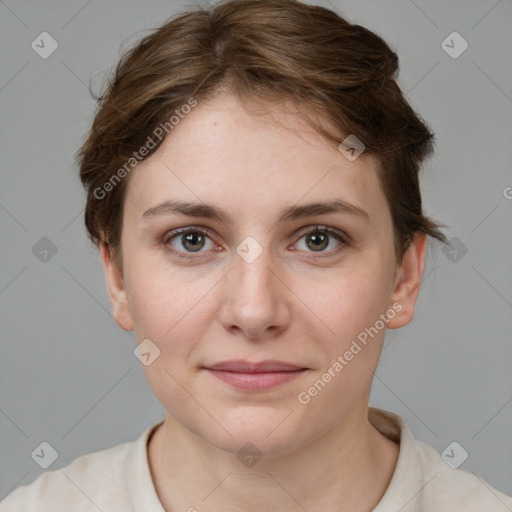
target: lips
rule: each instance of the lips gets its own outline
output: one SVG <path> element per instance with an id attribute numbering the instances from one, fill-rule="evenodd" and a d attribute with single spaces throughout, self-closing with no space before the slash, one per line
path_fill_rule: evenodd
<path id="1" fill-rule="evenodd" d="M 289 372 L 303 370 L 307 368 L 276 360 L 270 360 L 259 362 L 251 362 L 243 360 L 230 360 L 205 367 L 211 370 L 218 370 L 239 373 L 258 373 L 281 372 Z"/>
<path id="2" fill-rule="evenodd" d="M 254 392 L 267 390 L 291 381 L 307 371 L 307 368 L 280 361 L 270 360 L 259 362 L 253 362 L 242 360 L 232 360 L 218 363 L 203 368 L 218 379 L 236 388 Z"/>

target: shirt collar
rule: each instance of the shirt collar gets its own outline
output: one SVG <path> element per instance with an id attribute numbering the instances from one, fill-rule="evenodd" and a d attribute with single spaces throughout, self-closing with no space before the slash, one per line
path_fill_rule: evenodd
<path id="1" fill-rule="evenodd" d="M 400 448 L 398 459 L 391 480 L 385 493 L 372 512 L 405 512 L 422 510 L 421 505 L 423 500 L 422 491 L 429 482 L 423 473 L 420 457 L 417 451 L 414 438 L 408 426 L 400 416 L 385 410 L 370 407 L 368 411 L 368 419 L 373 426 L 386 437 L 399 444 Z"/>
<path id="2" fill-rule="evenodd" d="M 146 429 L 142 435 L 133 443 L 128 454 L 125 469 L 125 479 L 127 487 L 127 491 L 133 512 L 165 512 L 156 492 L 149 466 L 147 448 L 150 437 L 163 422 L 163 420 L 158 423 Z"/>
<path id="3" fill-rule="evenodd" d="M 400 450 L 396 466 L 386 492 L 372 512 L 394 512 L 398 510 L 405 512 L 420 509 L 422 498 L 422 490 L 429 483 L 422 472 L 422 465 L 417 452 L 414 438 L 409 428 L 401 417 L 393 413 L 378 408 L 368 407 L 368 418 L 370 423 L 386 437 L 399 444 Z M 131 447 L 128 456 L 125 472 L 128 496 L 134 512 L 165 512 L 156 492 L 150 471 L 147 451 L 147 447 L 150 437 L 163 422 L 163 420 L 147 429 Z"/>

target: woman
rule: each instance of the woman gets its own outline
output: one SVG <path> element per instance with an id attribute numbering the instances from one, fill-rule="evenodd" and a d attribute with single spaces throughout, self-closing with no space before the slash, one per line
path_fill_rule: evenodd
<path id="1" fill-rule="evenodd" d="M 148 428 L 138 440 L 78 458 L 67 467 L 44 474 L 28 486 L 20 487 L 2 502 L 0 510 L 205 511 L 301 510 L 314 511 L 503 511 L 512 509 L 512 500 L 468 472 L 452 469 L 436 451 L 415 439 L 401 417 L 368 406 L 372 378 L 379 359 L 386 329 L 397 329 L 411 322 L 424 270 L 427 236 L 446 241 L 437 224 L 423 214 L 418 176 L 421 163 L 433 151 L 433 134 L 408 104 L 395 82 L 399 59 L 380 37 L 324 8 L 289 0 L 231 0 L 207 9 L 193 9 L 169 21 L 123 57 L 100 103 L 91 131 L 79 154 L 80 176 L 88 194 L 85 221 L 90 236 L 100 249 L 115 321 L 122 329 L 136 332 L 139 357 L 152 390 L 166 410 L 165 420 Z"/>

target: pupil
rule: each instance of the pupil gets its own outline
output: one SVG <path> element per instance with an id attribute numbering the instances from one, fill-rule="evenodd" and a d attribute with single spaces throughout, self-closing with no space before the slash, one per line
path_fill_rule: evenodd
<path id="1" fill-rule="evenodd" d="M 201 249 L 204 244 L 204 240 L 202 235 L 198 233 L 190 233 L 186 235 L 184 235 L 185 242 L 184 240 L 184 246 L 188 249 L 190 249 L 195 252 L 196 251 Z M 195 245 L 201 242 L 201 241 L 203 242 L 199 248 Z M 189 246 L 191 245 L 192 247 Z"/>
<path id="2" fill-rule="evenodd" d="M 327 242 L 327 236 L 323 234 L 320 234 L 316 233 L 312 235 L 310 235 L 309 240 L 313 243 L 313 247 L 312 248 L 316 249 L 321 248 L 319 249 L 324 249 L 327 245 L 326 240 Z"/>

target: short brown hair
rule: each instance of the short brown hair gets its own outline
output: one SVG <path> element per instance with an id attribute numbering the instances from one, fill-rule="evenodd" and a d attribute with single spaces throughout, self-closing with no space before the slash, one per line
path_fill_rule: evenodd
<path id="1" fill-rule="evenodd" d="M 133 47 L 122 56 L 106 89 L 97 99 L 98 107 L 92 127 L 85 142 L 78 152 L 80 178 L 87 191 L 85 222 L 90 238 L 95 245 L 105 243 L 113 250 L 116 261 L 121 262 L 120 251 L 123 204 L 127 179 L 120 179 L 127 174 L 126 162 L 134 158 L 134 152 L 145 145 L 157 126 L 169 126 L 169 117 L 193 98 L 200 102 L 224 87 L 239 97 L 259 101 L 289 99 L 299 107 L 304 106 L 304 117 L 321 134 L 338 146 L 342 140 L 339 134 L 354 134 L 365 146 L 365 153 L 378 155 L 381 183 L 389 204 L 394 228 L 395 251 L 399 262 L 417 231 L 447 242 L 437 224 L 423 214 L 418 175 L 422 161 L 433 152 L 434 134 L 409 105 L 395 80 L 398 73 L 398 58 L 382 38 L 364 27 L 350 23 L 338 14 L 321 6 L 309 5 L 296 0 L 226 0 L 209 7 L 195 7 L 172 18 Z M 306 110 L 316 112 L 334 131 L 325 128 L 325 122 L 319 122 L 306 114 Z M 145 155 L 144 160 L 157 150 L 163 139 L 157 141 Z"/>

